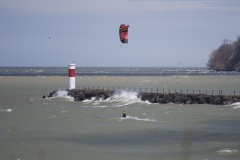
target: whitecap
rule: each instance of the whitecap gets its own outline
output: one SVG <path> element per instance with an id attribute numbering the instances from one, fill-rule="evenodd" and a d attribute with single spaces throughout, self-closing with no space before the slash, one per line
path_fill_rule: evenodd
<path id="1" fill-rule="evenodd" d="M 93 106 L 93 108 L 106 108 L 108 106 Z"/>
<path id="2" fill-rule="evenodd" d="M 121 91 L 121 92 L 115 94 L 111 97 L 105 100 L 105 102 L 119 102 L 121 103 L 116 106 L 124 106 L 136 103 L 150 104 L 149 103 L 148 101 L 143 101 L 138 97 L 138 93 L 136 92 L 128 91 L 130 92 L 125 91 Z"/>
<path id="3" fill-rule="evenodd" d="M 56 97 L 67 97 L 68 95 L 67 96 L 68 92 L 67 90 L 58 90 L 56 93 Z"/>
<path id="4" fill-rule="evenodd" d="M 74 101 L 74 98 L 70 96 L 68 96 L 68 91 L 67 90 L 63 90 L 59 89 L 60 90 L 56 91 L 55 95 L 49 99 L 54 98 L 63 98 L 67 101 Z"/>
<path id="5" fill-rule="evenodd" d="M 90 103 L 92 101 L 88 99 L 83 100 L 82 102 L 86 103 Z"/>
<path id="6" fill-rule="evenodd" d="M 233 109 L 240 109 L 240 102 L 236 102 L 236 103 L 231 104 L 231 106 L 234 106 Z"/>
<path id="7" fill-rule="evenodd" d="M 234 154 L 238 152 L 238 150 L 234 149 L 231 150 L 227 149 L 222 149 L 224 150 L 220 150 L 216 152 L 220 155 L 227 155 Z"/>
<path id="8" fill-rule="evenodd" d="M 88 99 L 83 100 L 82 102 L 86 103 L 90 103 L 96 101 L 96 97 L 92 97 L 90 100 Z"/>
<path id="9" fill-rule="evenodd" d="M 89 99 L 83 100 L 83 103 L 88 104 L 92 104 L 92 105 L 97 107 L 98 105 L 101 106 L 101 103 L 118 103 L 113 105 L 116 107 L 120 107 L 130 105 L 135 103 L 146 104 L 151 104 L 151 103 L 147 101 L 143 101 L 138 97 L 138 93 L 137 92 L 127 91 L 120 91 L 122 92 L 117 92 L 113 95 L 105 100 L 102 98 L 97 99 L 96 97 L 92 97 L 89 101 Z"/>
<path id="10" fill-rule="evenodd" d="M 169 111 L 168 111 L 163 114 L 169 114 L 171 112 Z"/>
<path id="11" fill-rule="evenodd" d="M 59 113 L 65 113 L 69 111 L 67 111 L 62 111 Z"/>
<path id="12" fill-rule="evenodd" d="M 56 116 L 51 116 L 53 117 L 49 117 L 49 119 L 56 118 Z"/>
<path id="13" fill-rule="evenodd" d="M 74 102 L 74 98 L 73 97 L 67 96 L 68 97 L 64 97 L 64 99 L 65 101 Z"/>
<path id="14" fill-rule="evenodd" d="M 0 111 L 2 112 L 12 112 L 12 109 L 4 109 L 2 110 Z"/>

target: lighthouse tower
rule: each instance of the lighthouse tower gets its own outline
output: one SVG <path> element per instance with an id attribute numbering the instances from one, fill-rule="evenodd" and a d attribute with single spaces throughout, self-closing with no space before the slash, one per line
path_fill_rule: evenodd
<path id="1" fill-rule="evenodd" d="M 77 65 L 72 63 L 70 64 L 69 65 L 69 90 L 75 89 L 75 85 L 76 87 L 75 82 L 75 75 L 76 71 L 75 73 L 76 66 Z"/>

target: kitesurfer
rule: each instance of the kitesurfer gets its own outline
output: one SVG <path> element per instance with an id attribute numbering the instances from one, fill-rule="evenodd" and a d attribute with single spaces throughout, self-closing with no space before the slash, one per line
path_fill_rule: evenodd
<path id="1" fill-rule="evenodd" d="M 123 113 L 122 117 L 126 118 L 126 113 L 123 109 Z"/>

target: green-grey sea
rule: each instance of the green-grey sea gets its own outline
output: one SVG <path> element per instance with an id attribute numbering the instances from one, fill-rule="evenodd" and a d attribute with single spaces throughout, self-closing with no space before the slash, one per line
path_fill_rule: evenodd
<path id="1" fill-rule="evenodd" d="M 219 89 L 224 94 L 231 95 L 235 94 L 240 95 L 240 74 L 236 72 L 217 72 L 209 71 L 203 68 L 136 68 L 81 68 L 77 68 L 76 83 L 76 88 L 112 89 L 121 90 L 109 99 L 97 101 L 93 98 L 82 102 L 75 102 L 72 97 L 67 96 L 68 80 L 68 67 L 59 67 L 0 67 L 0 160 L 91 160 L 95 159 L 102 160 L 117 160 L 121 159 L 130 160 L 223 160 L 238 160 L 240 156 L 240 102 L 224 106 L 203 104 L 184 105 L 180 104 L 152 104 L 146 101 L 141 101 L 137 96 L 138 91 L 157 92 L 176 92 L 210 94 L 219 94 Z M 47 95 L 54 90 L 58 90 L 58 95 L 52 98 L 42 99 L 42 95 Z M 128 115 L 126 119 L 121 117 L 124 109 Z"/>

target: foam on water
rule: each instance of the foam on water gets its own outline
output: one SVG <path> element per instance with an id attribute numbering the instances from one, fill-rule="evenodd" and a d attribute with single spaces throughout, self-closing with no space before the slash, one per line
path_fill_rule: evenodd
<path id="1" fill-rule="evenodd" d="M 99 105 L 97 106 L 93 106 L 93 108 L 104 108 L 108 107 L 103 105 Z"/>
<path id="2" fill-rule="evenodd" d="M 220 150 L 216 152 L 220 155 L 227 155 L 234 154 L 238 152 L 239 151 L 235 149 L 229 150 L 231 149 L 222 149 L 224 150 Z"/>
<path id="3" fill-rule="evenodd" d="M 233 106 L 233 109 L 240 109 L 240 102 L 237 102 L 230 105 Z"/>
<path id="4" fill-rule="evenodd" d="M 70 96 L 68 96 L 68 91 L 67 90 L 63 90 L 59 89 L 53 97 L 54 98 L 63 98 L 68 101 L 74 101 L 74 98 Z"/>
<path id="5" fill-rule="evenodd" d="M 147 118 L 139 118 L 135 116 L 136 117 L 132 116 L 128 116 L 125 118 L 129 119 L 141 121 L 155 121 L 156 123 L 156 120 Z"/>
<path id="6" fill-rule="evenodd" d="M 121 91 L 121 92 L 115 94 L 111 97 L 104 101 L 109 102 L 121 102 L 117 105 L 120 106 L 126 106 L 131 104 L 138 103 L 150 104 L 150 103 L 146 101 L 142 101 L 138 96 L 138 93 L 137 92 L 133 92 L 129 91 L 130 92 L 125 91 Z"/>
<path id="7" fill-rule="evenodd" d="M 12 109 L 2 109 L 1 112 L 12 112 Z"/>
<path id="8" fill-rule="evenodd" d="M 158 122 L 156 120 L 148 118 L 139 118 L 136 116 L 131 116 L 127 115 L 126 118 L 122 117 L 110 119 L 108 120 L 119 120 L 117 121 L 130 120 L 143 121 L 150 122 Z"/>
<path id="9" fill-rule="evenodd" d="M 89 99 L 83 100 L 84 103 L 93 103 L 91 102 L 97 103 L 102 101 L 102 99 L 96 100 L 96 97 L 92 97 L 89 101 Z"/>
<path id="10" fill-rule="evenodd" d="M 67 96 L 68 92 L 67 90 L 58 90 L 57 93 L 56 97 L 67 97 L 68 95 Z"/>
<path id="11" fill-rule="evenodd" d="M 117 104 L 113 106 L 117 106 L 118 107 L 130 105 L 136 103 L 147 104 L 151 104 L 151 103 L 147 101 L 143 101 L 138 97 L 138 93 L 137 92 L 125 91 L 120 91 L 122 92 L 117 92 L 109 98 L 108 98 L 105 100 L 101 99 L 101 98 L 97 100 L 96 97 L 93 97 L 89 100 L 84 100 L 83 102 L 87 104 L 91 104 L 95 107 L 98 108 L 96 107 L 102 108 L 107 106 L 104 105 L 100 105 L 103 103 L 117 103 Z"/>
<path id="12" fill-rule="evenodd" d="M 62 111 L 59 113 L 67 113 L 69 111 Z"/>
<path id="13" fill-rule="evenodd" d="M 50 119 L 56 118 L 56 116 L 50 116 L 52 117 L 47 117 Z"/>
<path id="14" fill-rule="evenodd" d="M 119 118 L 119 121 L 126 120 L 130 119 L 131 120 L 143 121 L 154 122 L 158 122 L 156 120 L 147 118 L 139 118 L 136 116 L 128 116 L 130 115 L 126 116 L 126 118 L 123 117 Z"/>

